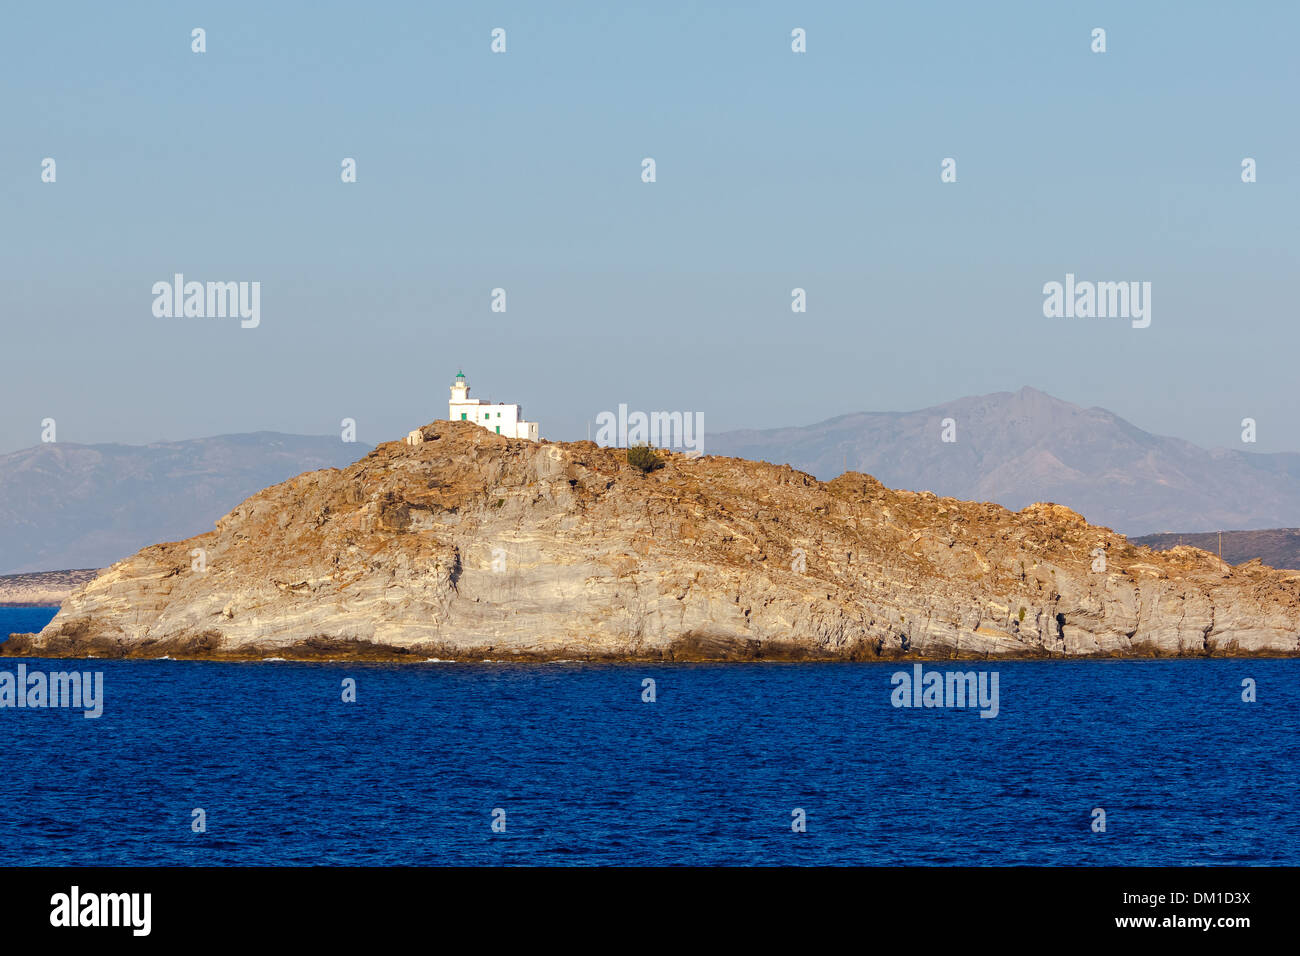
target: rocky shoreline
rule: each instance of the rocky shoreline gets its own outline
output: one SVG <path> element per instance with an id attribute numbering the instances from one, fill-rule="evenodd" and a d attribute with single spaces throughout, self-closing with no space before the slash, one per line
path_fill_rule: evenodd
<path id="1" fill-rule="evenodd" d="M 1278 571 L 1255 562 L 1234 567 L 1195 547 L 1153 552 L 1056 504 L 1040 503 L 1014 513 L 995 505 L 887 489 L 869 476 L 851 472 L 825 483 L 783 465 L 661 452 L 664 467 L 645 473 L 627 464 L 625 452 L 585 442 L 540 444 L 498 437 L 468 422 L 438 422 L 420 429 L 418 442 L 387 442 L 347 469 L 309 472 L 250 497 L 203 536 L 146 548 L 76 590 L 40 635 L 16 635 L 0 646 L 2 656 L 349 661 L 847 661 L 1300 656 L 1300 573 Z"/>
<path id="2" fill-rule="evenodd" d="M 37 641 L 38 634 L 12 634 L 0 647 L 0 657 L 33 659 L 170 660 L 196 662 L 255 663 L 263 662 L 416 664 L 433 663 L 531 665 L 553 663 L 610 665 L 629 664 L 771 663 L 792 664 L 808 663 L 981 662 L 1072 660 L 1290 659 L 1300 656 L 1300 652 L 1235 650 L 1172 654 L 1153 649 L 1134 648 L 1127 651 L 1068 654 L 1044 651 L 1000 654 L 957 652 L 945 656 L 870 647 L 841 653 L 819 653 L 793 643 L 786 645 L 769 644 L 759 648 L 679 645 L 655 655 L 621 654 L 593 655 L 580 649 L 524 652 L 505 651 L 509 657 L 478 656 L 495 653 L 491 647 L 469 654 L 454 648 L 435 646 L 409 649 L 346 639 L 310 639 L 263 652 L 224 649 L 201 640 L 148 642 L 130 646 L 96 639 Z"/>

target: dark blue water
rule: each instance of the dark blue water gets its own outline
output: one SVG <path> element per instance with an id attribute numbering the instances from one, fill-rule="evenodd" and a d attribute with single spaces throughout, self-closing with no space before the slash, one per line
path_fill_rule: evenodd
<path id="1" fill-rule="evenodd" d="M 0 605 L 0 643 L 12 633 L 35 633 L 42 629 L 57 613 L 58 607 L 12 607 Z"/>
<path id="2" fill-rule="evenodd" d="M 104 672 L 105 713 L 95 721 L 66 710 L 0 710 L 0 864 L 675 864 L 1300 864 L 1299 661 L 1154 661 L 998 663 L 1000 714 L 984 720 L 974 710 L 896 709 L 890 705 L 892 665 L 353 665 L 76 662 Z M 13 623 L 20 612 L 0 608 L 0 633 L 39 625 Z M 1241 680 L 1258 683 L 1258 703 L 1241 702 Z M 807 811 L 807 833 L 791 832 L 792 809 Z M 340 701 L 345 676 L 357 680 L 357 702 Z M 207 833 L 191 832 L 192 809 L 206 810 Z M 1089 830 L 1095 806 L 1107 812 L 1106 833 Z M 657 680 L 657 702 L 640 700 L 645 676 Z M 491 832 L 493 808 L 506 810 L 506 833 Z M 27 661 L 29 668 L 63 670 L 74 662 Z M 18 661 L 0 658 L 0 670 L 15 671 Z"/>

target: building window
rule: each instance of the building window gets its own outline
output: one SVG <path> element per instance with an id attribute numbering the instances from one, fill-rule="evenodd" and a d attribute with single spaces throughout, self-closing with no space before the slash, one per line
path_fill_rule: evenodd
<path id="1" fill-rule="evenodd" d="M 501 430 L 499 425 L 497 426 L 496 427 L 496 433 L 499 434 Z"/>
<path id="2" fill-rule="evenodd" d="M 462 412 L 461 416 L 461 420 L 467 420 L 467 413 Z"/>

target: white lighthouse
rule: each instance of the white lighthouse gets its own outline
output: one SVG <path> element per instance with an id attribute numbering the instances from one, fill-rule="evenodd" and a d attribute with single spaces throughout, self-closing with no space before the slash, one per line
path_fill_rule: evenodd
<path id="1" fill-rule="evenodd" d="M 470 399 L 469 394 L 470 388 L 463 371 L 459 371 L 452 386 L 449 404 L 449 419 L 455 421 L 472 421 L 492 432 L 506 437 L 524 439 L 536 442 L 539 438 L 539 423 L 521 420 L 522 406 L 518 404 L 493 403 L 480 399 Z"/>

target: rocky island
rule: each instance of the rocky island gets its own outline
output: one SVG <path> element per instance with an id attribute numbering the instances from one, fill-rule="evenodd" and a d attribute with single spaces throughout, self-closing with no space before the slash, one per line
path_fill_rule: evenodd
<path id="1" fill-rule="evenodd" d="M 440 421 L 379 447 L 348 468 L 312 471 L 254 494 L 197 538 L 147 547 L 76 589 L 40 635 L 13 635 L 0 649 L 7 656 L 73 656 L 241 660 L 841 660 L 1127 656 L 1286 656 L 1300 654 L 1300 573 L 1277 571 L 1256 561 L 1233 567 L 1204 551 L 1184 546 L 1156 553 L 1059 505 L 1039 503 L 1014 513 L 999 506 L 886 488 L 868 475 L 850 472 L 826 483 L 788 467 L 737 459 L 659 452 L 662 466 L 646 471 L 629 464 L 627 451 L 584 442 L 538 443 L 495 435 L 469 422 Z"/>

